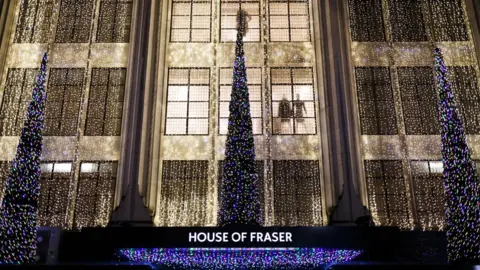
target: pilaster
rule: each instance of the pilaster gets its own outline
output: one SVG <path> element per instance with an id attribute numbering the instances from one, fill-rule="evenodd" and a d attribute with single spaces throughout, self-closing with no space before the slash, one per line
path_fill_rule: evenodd
<path id="1" fill-rule="evenodd" d="M 358 218 L 367 214 L 367 210 L 364 206 L 366 199 L 361 152 L 360 153 L 358 113 L 355 106 L 353 90 L 353 66 L 350 59 L 351 53 L 349 42 L 347 7 L 347 1 L 325 0 L 318 4 L 320 18 L 319 22 L 323 40 L 321 48 L 324 64 L 325 98 L 325 107 L 327 118 L 327 127 L 329 146 L 329 169 L 335 195 L 338 199 L 334 208 L 329 211 L 329 224 L 351 224 Z"/>
<path id="2" fill-rule="evenodd" d="M 151 216 L 147 208 L 140 197 L 138 181 L 141 151 L 140 152 L 143 127 L 144 99 L 144 92 L 146 88 L 145 77 L 147 62 L 147 55 L 149 43 L 145 41 L 150 39 L 149 31 L 152 2 L 151 0 L 144 0 L 142 1 L 134 1 L 135 4 L 132 13 L 132 33 L 130 38 L 129 59 L 126 87 L 125 104 L 122 124 L 121 145 L 121 150 L 115 202 L 116 208 L 112 215 L 111 224 L 126 223 L 134 225 L 138 225 L 142 224 L 151 225 Z"/>

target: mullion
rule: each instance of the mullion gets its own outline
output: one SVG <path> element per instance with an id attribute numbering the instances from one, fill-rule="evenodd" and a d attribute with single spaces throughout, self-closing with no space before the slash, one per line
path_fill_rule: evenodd
<path id="1" fill-rule="evenodd" d="M 293 130 L 293 134 L 296 134 L 296 113 L 294 105 L 294 85 L 293 87 L 294 83 L 293 69 L 291 68 L 289 68 L 290 78 L 290 88 L 291 96 L 292 112 Z M 288 1 L 287 4 L 289 3 Z M 290 19 L 289 20 L 290 22 Z"/>
<path id="2" fill-rule="evenodd" d="M 190 20 L 189 37 L 189 42 L 192 42 L 193 20 L 193 0 L 190 0 L 190 6 L 191 4 L 190 11 Z M 188 133 L 188 102 L 187 103 L 187 135 Z M 190 69 L 189 71 L 189 83 L 190 81 Z M 186 100 L 188 101 L 188 99 Z M 189 90 L 188 91 L 189 93 Z"/>
<path id="3" fill-rule="evenodd" d="M 40 0 L 37 0 L 35 3 L 36 7 L 35 8 L 34 14 L 35 13 L 34 17 L 33 24 L 30 34 L 30 38 L 29 43 L 32 43 L 34 38 L 34 35 L 36 27 L 37 17 L 38 13 L 39 3 Z"/>
<path id="4" fill-rule="evenodd" d="M 110 90 L 110 84 L 111 70 L 108 69 L 106 70 L 107 74 L 106 88 L 105 101 L 103 114 L 102 135 L 105 135 L 105 123 L 107 119 L 106 114 L 107 116 L 108 105 L 108 101 Z"/>
<path id="5" fill-rule="evenodd" d="M 118 0 L 115 0 L 115 4 L 114 19 L 114 24 L 112 28 L 112 35 L 111 40 L 116 42 L 116 37 L 117 37 L 116 33 L 116 29 L 118 21 L 117 14 L 118 16 L 119 2 Z"/>
<path id="6" fill-rule="evenodd" d="M 186 135 L 189 135 L 189 115 L 190 97 L 190 91 L 191 73 L 191 69 L 189 69 L 188 72 L 188 82 L 187 91 L 187 95 L 186 104 L 187 102 L 186 111 Z M 193 0 L 192 1 L 192 9 L 193 7 Z M 191 29 L 190 32 L 191 34 Z M 191 20 L 190 21 L 191 23 Z"/>

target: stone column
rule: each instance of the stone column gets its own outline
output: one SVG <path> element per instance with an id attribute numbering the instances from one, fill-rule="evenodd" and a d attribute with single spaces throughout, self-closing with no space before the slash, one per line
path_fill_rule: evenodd
<path id="1" fill-rule="evenodd" d="M 148 86 L 145 79 L 146 74 L 148 46 L 150 38 L 150 16 L 153 11 L 151 0 L 144 0 L 140 1 L 134 1 L 134 7 L 132 13 L 132 33 L 130 39 L 129 58 L 125 97 L 125 103 L 122 122 L 121 149 L 115 201 L 116 208 L 112 215 L 110 225 L 116 225 L 127 224 L 135 226 L 152 226 L 152 220 L 151 215 L 147 208 L 144 204 L 139 192 L 138 181 L 139 173 L 141 141 L 142 131 L 146 129 L 142 125 L 143 123 L 144 103 L 143 103 L 145 90 Z"/>
<path id="2" fill-rule="evenodd" d="M 329 224 L 336 225 L 352 225 L 358 217 L 367 215 L 368 211 L 364 206 L 367 200 L 366 196 L 363 172 L 363 162 L 360 149 L 360 132 L 357 108 L 353 90 L 354 82 L 353 66 L 351 62 L 351 56 L 347 8 L 347 0 L 319 0 L 318 8 L 321 37 L 321 52 L 316 54 L 324 57 L 316 61 L 323 61 L 325 89 L 325 97 L 319 97 L 324 99 L 327 118 L 327 128 L 329 145 L 328 154 L 325 158 L 329 158 L 329 168 L 331 180 L 333 184 L 334 194 L 337 198 L 333 198 L 335 207 L 329 211 Z"/>
<path id="3" fill-rule="evenodd" d="M 480 68 L 480 2 L 477 0 L 466 0 L 467 13 L 471 28 L 472 32 L 473 39 L 473 43 L 476 44 L 475 48 L 477 56 L 477 61 Z"/>
<path id="4" fill-rule="evenodd" d="M 15 29 L 14 25 L 15 21 L 15 8 L 19 0 L 0 0 L 0 78 L 2 78 L 4 70 L 10 39 L 12 33 Z"/>

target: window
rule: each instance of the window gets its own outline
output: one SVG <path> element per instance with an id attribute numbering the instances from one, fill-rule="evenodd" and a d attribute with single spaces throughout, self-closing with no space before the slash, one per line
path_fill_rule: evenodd
<path id="1" fill-rule="evenodd" d="M 38 208 L 38 218 L 39 226 L 52 227 L 64 227 L 66 219 L 69 196 L 69 191 L 70 181 L 72 178 L 73 171 L 72 170 L 72 162 L 46 162 L 41 164 L 40 196 Z"/>
<path id="2" fill-rule="evenodd" d="M 462 116 L 463 123 L 467 134 L 480 134 L 480 115 L 479 111 L 480 105 L 480 90 L 479 88 L 475 70 L 473 67 L 463 66 L 457 66 L 453 67 L 447 67 L 450 74 L 451 85 L 455 95 L 455 99 L 459 104 L 457 105 Z"/>
<path id="3" fill-rule="evenodd" d="M 92 73 L 92 77 L 89 96 L 87 117 L 86 121 L 85 134 L 87 136 L 120 136 L 123 107 L 125 84 L 126 68 L 118 69 L 93 68 Z"/>
<path id="4" fill-rule="evenodd" d="M 409 212 L 405 182 L 403 176 L 403 167 L 401 161 L 393 160 L 365 160 L 365 170 L 366 174 L 369 208 L 378 219 L 379 225 L 388 226 L 398 226 L 403 227 L 409 225 L 405 223 L 409 221 Z"/>
<path id="5" fill-rule="evenodd" d="M 410 67 L 405 68 L 398 68 L 398 74 L 404 118 L 406 133 L 408 135 L 432 135 L 440 133 L 438 116 L 438 99 L 433 77 L 433 72 L 431 67 L 420 67 L 416 68 Z"/>
<path id="6" fill-rule="evenodd" d="M 274 195 L 274 204 L 275 226 L 317 226 L 321 225 L 321 219 L 314 218 L 321 215 L 321 190 L 318 161 L 296 160 L 273 160 L 273 167 Z"/>
<path id="7" fill-rule="evenodd" d="M 60 9 L 57 29 L 55 38 L 57 43 L 88 43 L 90 39 L 90 32 L 93 15 L 94 1 L 92 0 L 61 0 L 61 4 Z"/>
<path id="8" fill-rule="evenodd" d="M 253 132 L 254 135 L 262 134 L 263 127 L 262 122 L 262 68 L 248 68 L 247 72 L 250 106 L 250 111 L 252 120 Z M 220 68 L 220 83 L 219 106 L 219 135 L 226 135 L 228 131 L 228 120 L 230 112 L 229 107 L 231 97 L 233 68 Z"/>
<path id="9" fill-rule="evenodd" d="M 256 168 L 256 172 L 258 176 L 257 186 L 258 188 L 260 199 L 261 210 L 262 220 L 265 220 L 264 210 L 265 210 L 265 195 L 264 189 L 265 191 L 264 184 L 264 161 L 260 160 L 256 160 L 255 163 Z M 218 189 L 219 187 L 218 196 L 219 196 L 218 201 L 219 206 L 221 203 L 221 186 L 223 182 L 223 167 L 224 161 L 219 161 L 218 172 Z"/>
<path id="10" fill-rule="evenodd" d="M 170 40 L 172 42 L 201 42 L 207 43 L 211 41 L 211 28 L 212 6 L 211 0 L 173 0 Z"/>
<path id="11" fill-rule="evenodd" d="M 414 42 L 427 41 L 427 37 L 425 27 L 422 11 L 422 7 L 421 0 L 388 0 L 389 8 L 389 12 L 392 30 L 392 42 Z"/>
<path id="12" fill-rule="evenodd" d="M 14 40 L 15 43 L 48 43 L 50 36 L 50 29 L 53 6 L 53 0 L 22 0 L 20 3 L 20 8 Z"/>
<path id="13" fill-rule="evenodd" d="M 31 99 L 33 91 L 32 85 L 35 80 L 35 76 L 39 71 L 35 69 L 8 69 L 7 78 L 3 96 L 2 105 L 0 111 L 0 136 L 19 136 L 21 131 L 27 110 L 28 105 Z"/>
<path id="14" fill-rule="evenodd" d="M 431 22 L 433 35 L 435 41 L 468 41 L 468 35 L 465 20 L 465 16 L 461 0 L 428 0 L 429 5 L 432 23 Z"/>
<path id="15" fill-rule="evenodd" d="M 79 228 L 85 227 L 104 226 L 108 223 L 108 218 L 110 215 L 113 208 L 113 200 L 115 192 L 115 185 L 117 173 L 117 162 L 100 161 L 102 162 L 94 161 L 96 162 L 82 162 L 80 165 L 80 171 L 76 201 L 74 221 L 74 227 Z"/>
<path id="16" fill-rule="evenodd" d="M 356 81 L 361 123 L 362 135 L 392 135 L 397 134 L 396 118 L 395 113 L 395 109 L 389 69 L 381 67 L 360 67 L 355 69 Z"/>
<path id="17" fill-rule="evenodd" d="M 310 29 L 309 6 L 309 0 L 269 0 L 269 15 L 270 37 L 270 42 L 306 42 L 310 41 Z"/>
<path id="18" fill-rule="evenodd" d="M 207 211 L 208 171 L 208 161 L 192 160 L 194 161 L 168 160 L 164 160 L 163 165 L 162 188 L 161 193 L 163 205 L 160 207 L 161 215 L 166 218 L 165 226 L 204 226 L 206 222 Z"/>
<path id="19" fill-rule="evenodd" d="M 198 69 L 192 69 L 184 68 L 180 69 L 172 68 L 169 71 L 169 78 L 168 87 L 166 123 L 165 134 L 168 135 L 208 135 L 209 111 L 210 71 L 208 68 Z"/>
<path id="20" fill-rule="evenodd" d="M 360 42 L 380 42 L 385 41 L 385 33 L 381 0 L 349 0 L 349 4 L 350 24 L 352 40 Z"/>
<path id="21" fill-rule="evenodd" d="M 312 68 L 271 68 L 271 74 L 272 96 L 273 124 L 274 134 L 316 134 L 315 104 L 314 99 L 313 76 L 313 72 Z"/>
<path id="22" fill-rule="evenodd" d="M 221 0 L 221 25 L 220 42 L 232 42 L 236 40 L 236 36 L 237 32 L 236 28 L 237 26 L 237 12 L 241 9 L 246 10 L 251 17 L 251 19 L 248 24 L 248 31 L 244 38 L 244 42 L 260 42 L 260 13 L 260 0 L 243 0 L 240 4 L 238 0 Z"/>
<path id="23" fill-rule="evenodd" d="M 411 161 L 412 176 L 413 180 L 415 194 L 414 195 L 416 203 L 419 222 L 422 228 L 435 229 L 439 229 L 443 228 L 444 216 L 444 194 L 443 171 L 443 166 L 442 161 Z"/>
<path id="24" fill-rule="evenodd" d="M 130 36 L 130 29 L 132 14 L 132 0 L 101 0 L 98 28 L 96 39 L 96 42 L 103 43 L 128 43 Z"/>
<path id="25" fill-rule="evenodd" d="M 50 69 L 50 74 L 47 92 L 47 99 L 45 113 L 45 121 L 46 127 L 44 131 L 44 136 L 72 136 L 76 135 L 78 124 L 80 105 L 82 96 L 84 76 L 84 69 Z"/>

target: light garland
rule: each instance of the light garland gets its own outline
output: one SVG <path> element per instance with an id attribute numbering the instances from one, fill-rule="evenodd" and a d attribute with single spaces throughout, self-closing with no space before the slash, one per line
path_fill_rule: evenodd
<path id="1" fill-rule="evenodd" d="M 11 264 L 18 264 L 33 263 L 35 258 L 36 251 L 37 231 L 37 211 L 40 188 L 40 160 L 42 153 L 42 135 L 44 127 L 44 112 L 46 99 L 45 88 L 44 88 L 47 70 L 47 54 L 45 53 L 42 60 L 41 68 L 37 77 L 31 100 L 28 107 L 23 129 L 20 135 L 20 139 L 15 158 L 12 163 L 12 167 L 6 183 L 5 194 L 0 209 L 0 263 Z"/>
<path id="2" fill-rule="evenodd" d="M 108 223 L 113 205 L 111 198 L 115 192 L 113 176 L 102 171 L 93 179 L 85 180 L 92 174 L 83 172 L 80 168 L 84 158 L 83 151 L 88 153 L 96 149 L 105 149 L 104 145 L 112 143 L 112 138 L 106 136 L 119 136 L 125 83 L 125 69 L 118 75 L 118 63 L 113 63 L 112 68 L 108 68 L 111 64 L 100 63 L 101 69 L 96 70 L 101 74 L 110 73 L 108 78 L 101 76 L 102 84 L 78 101 L 85 109 L 81 110 L 76 106 L 68 106 L 69 102 L 85 93 L 85 88 L 96 88 L 91 85 L 89 72 L 92 68 L 91 62 L 84 75 L 81 76 L 82 86 L 76 85 L 66 86 L 72 83 L 72 79 L 68 78 L 65 84 L 68 93 L 61 96 L 59 102 L 64 103 L 64 110 L 59 112 L 51 104 L 47 104 L 48 119 L 45 124 L 53 131 L 54 126 L 56 131 L 50 134 L 46 148 L 47 156 L 55 156 L 42 162 L 46 170 L 42 172 L 41 186 L 42 190 L 39 205 L 39 226 L 71 227 L 73 223 L 78 227 L 90 226 L 104 226 Z M 78 62 L 90 61 L 96 56 L 83 57 L 86 43 L 76 43 L 60 44 L 67 42 L 87 42 L 98 51 L 98 47 L 112 48 L 103 52 L 106 56 L 125 44 L 97 44 L 99 43 L 128 42 L 130 35 L 130 27 L 133 2 L 128 0 L 36 0 L 28 1 L 19 1 L 16 31 L 12 31 L 13 42 L 9 47 L 18 48 L 17 43 L 31 47 L 32 52 L 46 43 L 56 69 L 52 71 L 65 72 L 65 69 L 83 67 L 71 61 L 58 61 L 63 58 L 67 47 L 75 52 Z M 94 187 L 97 180 L 105 185 L 87 192 L 96 192 L 97 201 L 75 203 L 75 200 L 86 194 L 75 194 L 78 177 L 81 183 L 93 182 L 84 186 Z M 78 131 L 90 135 L 93 128 L 86 128 L 86 124 L 101 129 L 101 137 L 80 138 L 73 141 L 67 135 L 65 131 L 74 129 L 74 134 Z M 66 141 L 69 145 L 81 149 L 73 156 L 80 157 L 75 166 L 70 166 L 71 170 L 59 172 L 55 168 L 72 162 L 71 149 L 63 145 Z M 53 101 L 57 92 L 54 85 L 61 85 L 60 81 L 50 76 L 47 94 Z M 5 111 L 11 116 L 23 108 L 24 104 L 11 104 L 4 98 L 3 105 L 8 107 Z M 29 80 L 24 78 L 23 87 L 14 89 L 16 97 L 22 95 L 21 88 L 25 88 Z M 73 19 L 67 15 L 73 11 L 78 22 L 75 26 L 65 21 Z M 106 94 L 102 104 L 93 102 L 88 106 L 88 101 L 96 101 L 101 94 Z M 14 125 L 9 125 L 5 131 L 9 134 L 15 133 Z M 95 142 L 86 149 L 82 145 L 86 140 Z M 106 163 L 111 163 L 112 154 L 106 154 Z M 11 66 L 6 65 L 6 73 L 14 70 Z M 65 117 L 76 118 L 71 121 L 63 121 Z M 104 117 L 95 117 L 99 111 Z M 51 141 L 59 143 L 52 147 Z M 23 72 L 29 69 L 14 69 Z M 111 56 L 105 58 L 116 58 L 116 54 Z M 63 209 L 68 206 L 68 213 Z M 83 121 L 77 121 L 81 116 Z M 7 82 L 11 80 L 7 75 Z M 73 121 L 76 125 L 69 125 Z M 102 156 L 95 153 L 95 157 Z"/>
<path id="3" fill-rule="evenodd" d="M 434 190 L 439 194 L 438 185 L 427 180 L 435 178 L 434 173 L 418 175 L 413 164 L 425 160 L 437 160 L 442 156 L 438 147 L 440 142 L 438 121 L 435 116 L 438 110 L 436 105 L 437 97 L 433 89 L 434 85 L 431 48 L 425 41 L 436 44 L 443 49 L 449 69 L 455 73 L 457 69 L 461 76 L 452 75 L 452 87 L 458 96 L 467 132 L 472 135 L 478 135 L 479 124 L 475 117 L 475 98 L 479 92 L 478 87 L 479 75 L 473 41 L 463 0 L 430 0 L 424 1 L 376 0 L 365 1 L 349 0 L 350 27 L 352 40 L 352 58 L 356 72 L 357 92 L 362 130 L 366 127 L 376 126 L 396 128 L 399 132 L 362 132 L 364 158 L 368 161 L 378 161 L 397 160 L 403 163 L 404 182 L 394 181 L 387 184 L 390 199 L 407 198 L 410 206 L 404 209 L 389 213 L 390 219 L 384 219 L 384 212 L 385 195 L 376 194 L 373 190 L 381 189 L 381 183 L 367 178 L 369 206 L 375 220 L 381 225 L 395 225 L 404 228 L 411 228 L 417 225 L 425 229 L 441 229 L 443 222 L 437 211 L 428 211 L 434 206 L 429 202 L 424 202 L 423 190 Z M 371 97 L 372 88 L 392 93 L 394 98 L 388 107 L 383 104 L 389 99 L 376 99 Z M 364 73 L 358 73 L 367 68 L 386 69 L 385 75 L 375 77 L 372 83 L 365 83 L 370 80 Z M 379 82 L 388 80 L 390 76 L 390 85 L 379 85 Z M 396 119 L 392 123 L 381 118 Z M 366 175 L 375 174 L 366 168 Z M 373 111 L 374 107 L 381 107 L 382 110 Z M 381 11 L 383 15 L 381 22 L 378 15 Z M 404 215 L 405 211 L 411 214 Z"/>
<path id="4" fill-rule="evenodd" d="M 338 263 L 351 261 L 360 255 L 363 251 L 351 250 L 339 250 L 315 248 L 181 248 L 175 249 L 120 249 L 117 253 L 120 259 L 126 259 L 131 262 L 135 262 L 150 263 L 163 266 L 181 269 L 288 269 L 292 268 L 299 269 L 310 269 Z"/>

